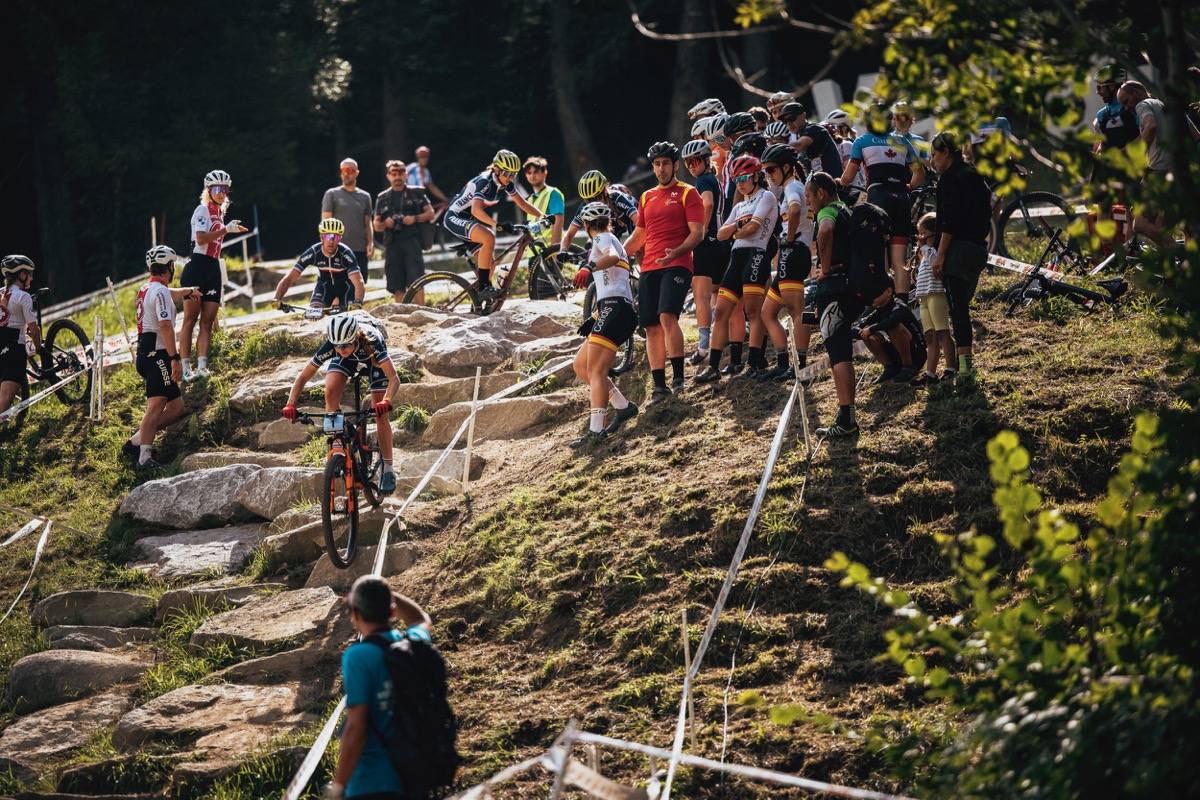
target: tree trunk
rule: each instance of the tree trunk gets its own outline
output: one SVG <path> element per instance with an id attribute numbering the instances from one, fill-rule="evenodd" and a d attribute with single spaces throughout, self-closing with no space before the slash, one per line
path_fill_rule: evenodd
<path id="1" fill-rule="evenodd" d="M 584 123 L 583 113 L 575 86 L 573 67 L 567 48 L 569 7 L 565 0 L 554 0 L 549 4 L 551 28 L 550 37 L 550 71 L 556 108 L 568 163 L 559 174 L 571 178 L 571 187 L 585 171 L 601 167 L 588 129 Z M 573 196 L 573 191 L 564 191 L 565 196 Z M 554 173 L 555 165 L 551 165 L 551 178 Z"/>
<path id="2" fill-rule="evenodd" d="M 692 121 L 688 117 L 688 111 L 698 102 L 707 96 L 707 75 L 709 56 L 709 46 L 706 40 L 681 41 L 677 46 L 675 64 L 672 81 L 674 88 L 670 104 L 668 138 L 680 147 L 691 138 Z M 685 34 L 705 31 L 704 18 L 706 4 L 700 0 L 684 0 L 681 12 L 681 32 Z"/>
<path id="3" fill-rule="evenodd" d="M 383 127 L 383 156 L 385 161 L 395 159 L 407 161 L 414 157 L 411 151 L 405 148 L 407 137 L 407 123 L 405 115 L 405 98 L 403 92 L 403 82 L 394 65 L 388 60 L 383 69 L 382 115 Z"/>
<path id="4" fill-rule="evenodd" d="M 64 300 L 82 293 L 81 269 L 75 231 L 62 204 L 64 188 L 69 185 L 64 149 L 52 121 L 55 90 L 49 72 L 30 72 L 31 79 L 27 89 L 33 157 L 34 179 L 32 189 L 35 195 L 42 260 L 38 263 L 38 284 L 55 287 L 58 299 Z"/>

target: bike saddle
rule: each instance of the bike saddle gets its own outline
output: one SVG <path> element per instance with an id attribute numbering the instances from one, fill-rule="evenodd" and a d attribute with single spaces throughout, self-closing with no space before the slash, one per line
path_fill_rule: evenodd
<path id="1" fill-rule="evenodd" d="M 1122 296 L 1128 289 L 1129 285 L 1123 277 L 1118 276 L 1113 278 L 1105 279 L 1098 281 L 1098 285 L 1110 294 L 1114 301 Z"/>
<path id="2" fill-rule="evenodd" d="M 469 254 L 469 245 L 464 244 L 460 245 L 457 245 L 450 248 L 454 254 L 460 257 L 467 257 Z"/>
<path id="3" fill-rule="evenodd" d="M 52 292 L 51 288 L 47 287 L 41 287 L 33 290 L 30 294 L 36 299 L 41 299 L 48 298 Z"/>

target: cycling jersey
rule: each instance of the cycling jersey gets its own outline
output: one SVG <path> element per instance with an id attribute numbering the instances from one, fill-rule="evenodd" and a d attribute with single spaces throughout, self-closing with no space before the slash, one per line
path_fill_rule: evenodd
<path id="1" fill-rule="evenodd" d="M 832 270 L 844 269 L 849 263 L 850 250 L 849 235 L 849 224 L 850 212 L 848 207 L 840 201 L 836 201 L 821 209 L 816 215 L 815 224 L 818 229 L 821 222 L 826 219 L 832 219 L 835 224 L 833 236 L 830 264 L 820 264 L 823 271 L 828 273 Z M 820 282 L 825 283 L 828 278 Z"/>
<path id="2" fill-rule="evenodd" d="M 448 211 L 470 217 L 473 201 L 477 198 L 481 199 L 485 206 L 489 207 L 498 203 L 502 194 L 513 195 L 517 193 L 515 182 L 511 182 L 506 186 L 502 186 L 496 179 L 492 170 L 490 168 L 469 180 L 461 191 L 450 201 Z"/>
<path id="3" fill-rule="evenodd" d="M 1097 130 L 1104 136 L 1107 147 L 1123 148 L 1140 135 L 1138 121 L 1133 112 L 1125 109 L 1120 103 L 1114 101 L 1101 108 L 1097 113 L 1095 124 Z"/>
<path id="4" fill-rule="evenodd" d="M 609 185 L 606 189 L 609 204 L 613 214 L 610 224 L 610 231 L 617 236 L 626 236 L 631 233 L 637 225 L 638 217 L 638 208 L 637 201 L 630 195 Z M 581 203 L 571 224 L 577 228 L 586 230 L 586 226 L 580 215 L 586 203 Z"/>
<path id="5" fill-rule="evenodd" d="M 803 154 L 808 158 L 811 166 L 811 171 L 823 171 L 836 178 L 842 173 L 842 156 L 837 144 L 825 127 L 817 123 L 809 122 L 796 138 L 807 137 L 811 138 L 811 144 L 803 150 Z"/>
<path id="6" fill-rule="evenodd" d="M 432 183 L 431 173 L 428 167 L 422 167 L 419 162 L 412 162 L 406 168 L 406 183 L 408 187 L 415 188 L 424 188 Z"/>
<path id="7" fill-rule="evenodd" d="M 715 240 L 717 230 L 723 217 L 724 199 L 719 182 L 711 172 L 705 172 L 696 179 L 695 189 L 702 195 L 705 191 L 711 193 L 713 206 L 712 213 L 707 225 L 706 236 L 707 240 Z"/>
<path id="8" fill-rule="evenodd" d="M 880 135 L 868 132 L 857 137 L 854 142 L 850 159 L 861 166 L 866 171 L 868 186 L 884 183 L 906 185 L 910 179 L 911 170 L 909 165 L 919 161 L 915 147 L 905 138 L 897 134 Z"/>
<path id="9" fill-rule="evenodd" d="M 19 344 L 24 344 L 27 339 L 26 331 L 28 323 L 36 321 L 36 315 L 33 304 L 32 295 L 14 285 L 0 289 L 0 329 L 15 332 L 16 340 Z M 11 338 L 14 334 L 10 334 L 4 338 Z"/>
<path id="10" fill-rule="evenodd" d="M 595 282 L 597 300 L 612 297 L 618 297 L 633 302 L 629 274 L 630 270 L 627 255 L 619 240 L 610 232 L 604 231 L 599 233 L 593 238 L 591 246 L 591 257 L 593 261 L 604 256 L 616 256 L 618 260 L 615 265 L 606 269 L 594 271 L 592 275 Z"/>
<path id="11" fill-rule="evenodd" d="M 161 350 L 164 346 L 162 331 L 165 327 L 170 327 L 173 331 L 176 317 L 176 309 L 168 287 L 162 281 L 152 280 L 140 288 L 136 303 L 136 317 L 139 341 L 144 334 L 155 334 L 152 350 Z"/>
<path id="12" fill-rule="evenodd" d="M 310 363 L 319 368 L 328 362 L 330 371 L 338 372 L 351 377 L 364 370 L 370 374 L 370 391 L 380 391 L 387 388 L 387 378 L 381 367 L 386 362 L 391 361 L 383 336 L 374 325 L 362 324 L 359 329 L 360 334 L 356 349 L 348 356 L 340 356 L 332 343 L 326 340 L 317 351 Z"/>
<path id="13" fill-rule="evenodd" d="M 753 194 L 743 199 L 735 205 L 726 220 L 725 225 L 740 223 L 744 225 L 752 221 L 759 222 L 759 228 L 751 237 L 733 239 L 732 250 L 736 250 L 755 248 L 764 250 L 774 233 L 779 214 L 779 208 L 773 194 L 760 186 Z"/>
<path id="14" fill-rule="evenodd" d="M 668 250 L 676 248 L 690 236 L 690 223 L 703 224 L 703 202 L 693 186 L 675 180 L 670 186 L 657 186 L 643 193 L 638 208 L 638 226 L 645 230 L 644 256 L 642 264 L 642 273 L 673 267 L 684 267 L 690 272 L 693 266 L 691 252 L 683 253 L 675 257 L 668 265 L 657 264 L 658 259 L 664 257 Z"/>
<path id="15" fill-rule="evenodd" d="M 792 214 L 797 214 L 799 221 L 796 230 L 794 241 L 802 243 L 807 246 L 811 246 L 813 237 L 814 224 L 807 207 L 806 198 L 802 182 L 793 175 L 782 185 L 782 196 L 779 203 L 779 217 L 782 224 L 782 229 L 780 235 L 781 240 L 786 239 L 788 224 Z"/>
<path id="16" fill-rule="evenodd" d="M 343 274 L 347 276 L 354 273 L 361 274 L 361 270 L 353 253 L 346 245 L 339 242 L 333 255 L 325 255 L 322 243 L 314 244 L 299 257 L 292 269 L 298 274 L 302 273 L 305 268 L 312 264 L 320 273 L 328 273 L 332 275 Z"/>
<path id="17" fill-rule="evenodd" d="M 220 206 L 210 203 L 206 204 L 202 203 L 194 210 L 191 222 L 193 249 L 194 253 L 215 258 L 219 258 L 221 254 L 221 244 L 224 234 L 215 238 L 206 245 L 198 245 L 196 233 L 207 233 L 224 224 L 224 214 Z"/>

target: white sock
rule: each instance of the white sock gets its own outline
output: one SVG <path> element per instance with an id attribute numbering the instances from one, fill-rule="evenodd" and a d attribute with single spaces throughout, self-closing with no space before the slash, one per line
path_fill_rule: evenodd
<path id="1" fill-rule="evenodd" d="M 139 464 L 144 464 L 151 459 L 151 447 L 148 445 L 140 445 L 140 451 Z"/>
<path id="2" fill-rule="evenodd" d="M 609 400 L 616 409 L 621 410 L 627 408 L 629 404 L 629 402 L 614 384 L 610 391 Z"/>
<path id="3" fill-rule="evenodd" d="M 136 447 L 140 446 L 140 428 L 129 438 L 129 443 Z"/>
<path id="4" fill-rule="evenodd" d="M 386 473 L 394 472 L 393 467 L 393 460 L 389 459 L 382 459 L 383 472 Z"/>
<path id="5" fill-rule="evenodd" d="M 604 427 L 605 412 L 605 408 L 592 408 L 590 411 L 590 431 L 596 433 L 603 431 Z"/>
<path id="6" fill-rule="evenodd" d="M 207 357 L 203 356 L 199 356 L 197 360 L 198 364 L 198 369 L 206 369 L 208 365 L 207 363 L 208 361 Z"/>

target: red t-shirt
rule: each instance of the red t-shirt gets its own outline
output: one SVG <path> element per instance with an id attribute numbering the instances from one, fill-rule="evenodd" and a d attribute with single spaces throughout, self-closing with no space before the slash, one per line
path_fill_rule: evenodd
<path id="1" fill-rule="evenodd" d="M 670 249 L 677 248 L 691 234 L 688 223 L 694 222 L 703 226 L 704 220 L 703 200 L 693 186 L 677 181 L 668 187 L 658 186 L 643 193 L 639 202 L 638 226 L 645 230 L 644 255 L 640 271 L 645 272 L 677 266 L 686 267 L 690 272 L 693 268 L 692 252 L 682 254 L 669 264 L 661 265 L 656 262 Z"/>

